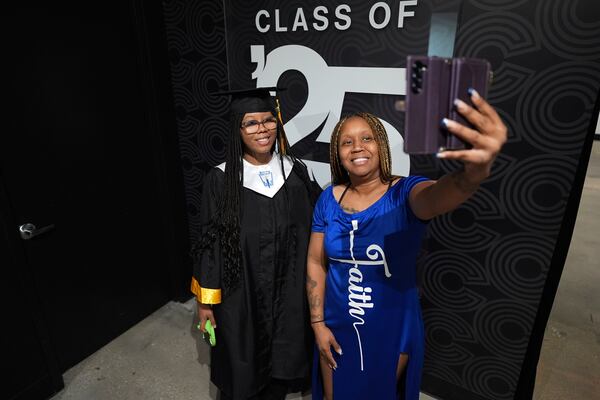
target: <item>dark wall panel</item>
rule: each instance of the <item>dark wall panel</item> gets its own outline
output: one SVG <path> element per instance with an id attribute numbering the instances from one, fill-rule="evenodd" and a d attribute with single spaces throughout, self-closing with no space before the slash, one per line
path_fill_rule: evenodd
<path id="1" fill-rule="evenodd" d="M 183 0 L 164 1 L 165 20 L 170 59 L 172 81 L 180 151 L 186 192 L 186 200 L 190 240 L 198 236 L 198 214 L 201 207 L 200 197 L 204 175 L 208 169 L 223 162 L 225 158 L 225 136 L 228 124 L 228 99 L 220 97 L 213 98 L 207 94 L 218 87 L 227 86 L 227 67 L 223 10 L 220 2 L 206 2 Z"/>
<path id="2" fill-rule="evenodd" d="M 555 0 L 531 1 L 470 1 L 464 3 L 456 47 L 457 55 L 488 58 L 493 66 L 495 80 L 489 97 L 509 127 L 509 140 L 495 166 L 493 175 L 471 201 L 455 212 L 435 220 L 431 227 L 428 253 L 422 262 L 424 315 L 427 329 L 427 359 L 425 373 L 425 388 L 446 398 L 524 399 L 531 398 L 535 381 L 535 371 L 545 326 L 568 249 L 589 156 L 595 123 L 595 108 L 600 87 L 600 8 L 596 1 L 563 2 Z"/>
<path id="3" fill-rule="evenodd" d="M 427 333 L 427 349 L 423 390 L 446 399 L 496 399 L 531 398 L 541 340 L 569 245 L 596 122 L 600 83 L 600 7 L 595 0 L 568 2 L 557 0 L 474 0 L 463 2 L 455 51 L 456 55 L 488 58 L 496 76 L 488 98 L 496 107 L 509 128 L 509 140 L 494 167 L 493 175 L 471 200 L 457 210 L 432 222 L 419 264 L 422 287 L 422 301 Z M 228 83 L 224 14 L 221 3 L 176 0 L 164 2 L 181 154 L 184 170 L 191 239 L 197 234 L 196 218 L 204 174 L 208 168 L 225 160 L 224 140 L 227 124 L 226 99 L 208 97 L 209 90 Z M 366 57 L 375 49 L 373 42 L 357 40 L 347 43 L 340 38 L 330 52 L 335 65 L 343 65 L 351 55 Z M 435 175 L 453 170 L 457 165 L 420 158 L 413 160 L 413 171 Z M 297 88 L 288 93 L 290 117 L 302 104 L 302 80 L 288 74 L 289 85 Z M 232 12 L 235 18 L 247 17 L 253 22 L 256 11 L 263 6 L 245 3 Z M 229 40 L 229 51 L 245 52 L 248 72 L 252 71 L 245 47 L 238 41 Z M 256 35 L 239 39 L 261 45 L 267 41 L 264 36 Z M 449 2 L 419 1 L 419 7 L 430 9 Z M 358 106 L 371 105 L 374 97 L 349 99 Z M 307 46 L 323 44 L 308 37 L 302 39 Z M 424 44 L 416 41 L 399 45 L 424 48 Z M 300 6 L 281 2 L 280 9 Z M 344 46 L 354 49 L 346 55 Z"/>

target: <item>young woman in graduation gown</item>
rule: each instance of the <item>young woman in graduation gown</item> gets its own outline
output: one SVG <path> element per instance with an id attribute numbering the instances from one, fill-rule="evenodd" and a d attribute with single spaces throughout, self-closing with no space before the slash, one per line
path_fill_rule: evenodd
<path id="1" fill-rule="evenodd" d="M 268 89 L 220 93 L 232 95 L 231 110 L 231 126 L 226 162 L 209 171 L 204 178 L 201 215 L 201 234 L 194 248 L 195 257 L 192 290 L 198 299 L 200 326 L 204 332 L 207 319 L 216 327 L 216 345 L 211 350 L 211 380 L 221 390 L 221 399 L 283 399 L 288 392 L 304 390 L 309 386 L 313 337 L 309 323 L 309 314 L 305 291 L 305 269 L 313 206 L 321 189 L 310 177 L 305 165 L 291 155 L 279 116 L 270 97 Z"/>
<path id="2" fill-rule="evenodd" d="M 506 129 L 495 110 L 473 90 L 471 97 L 474 108 L 459 100 L 455 103 L 458 110 L 472 124 L 473 128 L 448 120 L 442 121 L 448 130 L 473 146 L 469 149 L 443 152 L 438 157 L 462 161 L 463 168 L 434 181 L 418 176 L 398 177 L 390 174 L 391 158 L 386 132 L 381 122 L 373 115 L 361 113 L 340 120 L 331 137 L 331 164 L 333 184 L 322 193 L 315 208 L 308 260 L 307 289 L 312 311 L 312 323 L 320 362 L 315 360 L 313 399 L 342 400 L 374 399 L 383 400 L 418 400 L 424 354 L 424 333 L 416 281 L 416 259 L 427 220 L 456 208 L 473 194 L 484 179 L 489 176 L 492 164 L 506 139 Z"/>

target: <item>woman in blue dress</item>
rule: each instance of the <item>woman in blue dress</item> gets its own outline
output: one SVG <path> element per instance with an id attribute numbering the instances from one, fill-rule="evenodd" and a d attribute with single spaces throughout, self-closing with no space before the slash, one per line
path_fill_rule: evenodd
<path id="1" fill-rule="evenodd" d="M 360 113 L 341 119 L 331 137 L 330 158 L 333 184 L 322 193 L 315 208 L 307 262 L 307 290 L 317 351 L 313 379 L 313 399 L 341 400 L 364 399 L 418 399 L 424 350 L 424 333 L 416 282 L 416 259 L 427 220 L 452 210 L 469 198 L 489 174 L 493 162 L 506 139 L 506 128 L 496 112 L 483 98 L 473 91 L 471 97 L 474 107 L 458 100 L 455 107 L 475 128 L 468 127 L 447 119 L 443 121 L 446 129 L 472 145 L 472 149 L 439 153 L 437 157 L 462 161 L 463 168 L 436 181 L 417 176 L 396 177 L 391 174 L 391 159 L 387 135 L 381 122 L 373 115 Z"/>

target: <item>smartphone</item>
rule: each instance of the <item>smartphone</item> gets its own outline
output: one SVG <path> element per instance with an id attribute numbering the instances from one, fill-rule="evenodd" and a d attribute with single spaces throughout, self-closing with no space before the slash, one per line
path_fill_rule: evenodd
<path id="1" fill-rule="evenodd" d="M 409 154 L 432 154 L 444 150 L 466 149 L 468 145 L 446 130 L 441 123 L 443 118 L 449 118 L 466 125 L 470 125 L 454 108 L 454 100 L 458 98 L 471 105 L 468 88 L 476 89 L 482 96 L 486 98 L 491 75 L 491 68 L 489 62 L 483 59 L 467 58 L 447 58 L 431 56 L 408 56 L 406 68 L 406 83 L 404 142 L 404 151 Z"/>
<path id="2" fill-rule="evenodd" d="M 207 320 L 205 324 L 206 332 L 207 333 L 202 333 L 203 338 L 207 343 L 213 347 L 216 346 L 216 335 L 215 330 L 210 321 L 211 320 Z M 200 328 L 201 328 L 200 324 L 198 324 L 198 329 L 201 330 Z"/>

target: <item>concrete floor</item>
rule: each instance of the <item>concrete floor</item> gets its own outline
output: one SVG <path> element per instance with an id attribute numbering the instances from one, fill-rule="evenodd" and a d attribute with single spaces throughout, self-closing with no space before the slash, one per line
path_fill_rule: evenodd
<path id="1" fill-rule="evenodd" d="M 169 303 L 100 350 L 64 374 L 65 388 L 51 400 L 160 400 L 217 400 L 217 390 L 209 381 L 209 351 L 194 326 L 194 301 L 185 304 Z M 559 399 L 600 399 L 600 298 L 597 294 L 600 282 L 600 141 L 595 141 L 573 237 L 560 285 L 547 328 L 539 365 L 534 399 L 552 400 Z M 292 394 L 287 399 L 308 400 L 310 395 Z M 432 399 L 423 394 L 421 400 Z"/>
<path id="2" fill-rule="evenodd" d="M 539 363 L 534 399 L 539 400 L 578 399 L 600 399 L 600 296 L 598 292 L 600 288 L 600 141 L 595 141 L 593 147 L 575 227 L 569 251 L 546 331 Z"/>
<path id="3" fill-rule="evenodd" d="M 209 381 L 209 349 L 195 328 L 194 299 L 184 304 L 172 302 L 169 303 L 64 374 L 65 387 L 62 391 L 51 398 L 52 400 L 218 400 L 217 390 Z M 311 400 L 310 393 L 303 394 L 297 393 L 288 395 L 287 400 Z M 422 394 L 420 400 L 434 400 L 429 396 Z"/>

